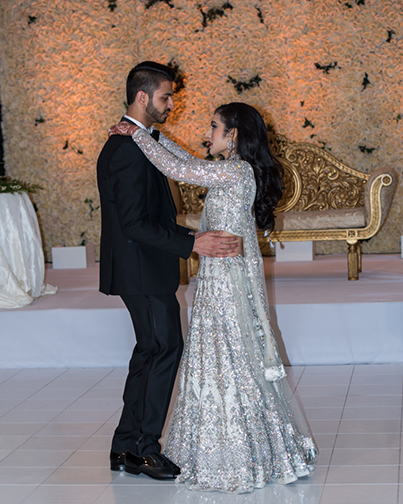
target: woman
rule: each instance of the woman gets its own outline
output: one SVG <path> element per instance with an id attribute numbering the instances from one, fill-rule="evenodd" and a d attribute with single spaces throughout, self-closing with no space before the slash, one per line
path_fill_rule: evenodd
<path id="1" fill-rule="evenodd" d="M 289 405 L 291 394 L 285 378 L 285 372 L 270 325 L 262 263 L 255 226 L 270 232 L 274 226 L 274 210 L 281 196 L 281 170 L 270 156 L 265 125 L 261 116 L 254 108 L 242 103 L 230 103 L 216 109 L 207 137 L 211 155 L 224 157 L 223 161 L 207 161 L 194 157 L 161 134 L 159 144 L 145 131 L 134 126 L 128 127 L 133 139 L 153 164 L 166 175 L 173 179 L 209 188 L 201 221 L 200 231 L 221 230 L 243 237 L 243 253 L 235 257 L 217 258 L 201 257 L 194 295 L 192 315 L 181 367 L 179 393 L 165 454 L 182 468 L 178 479 L 192 489 L 243 493 L 270 482 L 289 483 L 309 474 L 313 469 L 312 463 L 317 454 L 317 448 L 310 437 L 303 434 L 295 418 L 299 407 Z M 124 132 L 128 125 L 117 131 Z"/>

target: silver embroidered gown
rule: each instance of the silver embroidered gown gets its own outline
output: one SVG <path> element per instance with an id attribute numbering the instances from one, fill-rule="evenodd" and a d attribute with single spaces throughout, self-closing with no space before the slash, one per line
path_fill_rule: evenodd
<path id="1" fill-rule="evenodd" d="M 199 231 L 222 230 L 244 237 L 244 255 L 233 258 L 213 258 L 201 257 L 196 283 L 190 324 L 181 366 L 179 392 L 165 454 L 181 467 L 181 473 L 177 480 L 192 489 L 241 493 L 248 492 L 269 482 L 289 483 L 309 474 L 313 469 L 312 463 L 317 454 L 317 448 L 307 432 L 302 416 L 296 403 L 291 405 L 292 397 L 269 322 L 269 318 L 261 255 L 259 250 L 252 209 L 256 186 L 252 167 L 247 162 L 234 158 L 223 161 L 207 161 L 194 157 L 161 134 L 159 144 L 146 132 L 139 129 L 132 137 L 153 164 L 170 178 L 210 188 L 205 203 Z"/>

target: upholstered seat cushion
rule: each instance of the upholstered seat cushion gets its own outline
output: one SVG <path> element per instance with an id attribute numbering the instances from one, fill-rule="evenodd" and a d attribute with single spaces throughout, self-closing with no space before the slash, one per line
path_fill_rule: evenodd
<path id="1" fill-rule="evenodd" d="M 341 229 L 366 227 L 364 207 L 358 207 L 351 209 L 338 209 L 322 211 L 284 212 L 277 212 L 275 230 L 304 230 L 327 229 Z M 198 230 L 201 216 L 200 214 L 179 214 L 177 217 L 177 223 L 182 226 L 187 227 L 191 229 Z"/>
<path id="2" fill-rule="evenodd" d="M 364 206 L 350 209 L 339 209 L 319 211 L 283 212 L 276 213 L 275 231 L 286 230 L 305 230 L 328 229 L 340 229 L 365 227 L 366 223 Z"/>

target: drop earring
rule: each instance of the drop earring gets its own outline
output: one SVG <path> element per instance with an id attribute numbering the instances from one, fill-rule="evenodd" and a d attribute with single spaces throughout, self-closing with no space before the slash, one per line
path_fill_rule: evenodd
<path id="1" fill-rule="evenodd" d="M 235 154 L 236 150 L 236 146 L 235 142 L 231 139 L 227 142 L 227 147 L 229 155 L 229 157 L 231 157 Z"/>

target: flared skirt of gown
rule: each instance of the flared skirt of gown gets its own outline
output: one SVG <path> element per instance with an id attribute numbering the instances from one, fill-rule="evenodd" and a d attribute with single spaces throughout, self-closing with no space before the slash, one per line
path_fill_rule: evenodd
<path id="1" fill-rule="evenodd" d="M 308 433 L 298 406 L 292 399 L 291 391 L 285 378 L 275 381 L 264 380 L 263 357 L 263 338 L 259 333 L 260 324 L 256 317 L 243 257 L 236 258 L 202 258 L 196 284 L 191 321 L 187 337 L 180 373 L 179 392 L 165 454 L 181 467 L 181 474 L 178 479 L 192 489 L 241 493 L 248 492 L 269 482 L 289 483 L 309 474 L 313 469 L 312 463 L 317 453 L 316 446 Z"/>

